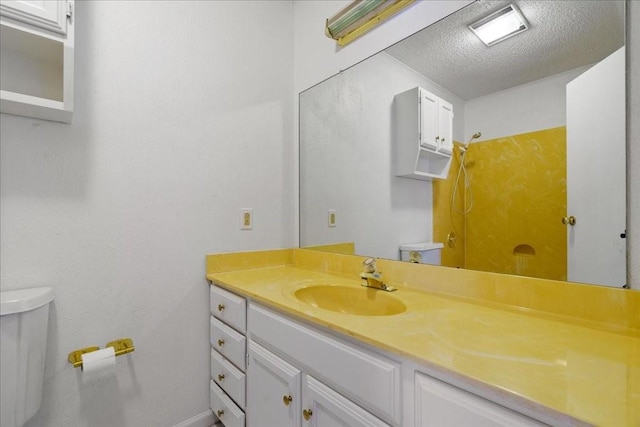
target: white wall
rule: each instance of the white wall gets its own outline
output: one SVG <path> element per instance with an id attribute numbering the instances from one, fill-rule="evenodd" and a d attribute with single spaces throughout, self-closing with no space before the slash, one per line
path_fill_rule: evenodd
<path id="1" fill-rule="evenodd" d="M 171 426 L 209 410 L 208 286 L 204 278 L 206 253 L 294 246 L 294 175 L 293 108 L 292 2 L 127 2 L 76 2 L 76 108 L 72 125 L 1 115 L 1 202 L 0 265 L 2 289 L 47 285 L 55 287 L 56 297 L 52 308 L 42 410 L 28 426 Z M 117 381 L 100 384 L 82 384 L 82 374 L 65 360 L 69 351 L 90 345 L 101 345 L 120 337 L 132 337 L 137 351 L 117 360 Z M 239 231 L 239 208 L 254 208 L 254 230 Z"/>
<path id="2" fill-rule="evenodd" d="M 394 95 L 415 87 L 420 86 L 435 93 L 453 104 L 455 128 L 461 130 L 464 119 L 464 101 L 387 55 L 381 53 L 302 93 L 300 97 L 301 150 L 300 161 L 305 173 L 300 183 L 301 202 L 300 207 L 301 226 L 300 245 L 307 246 L 349 241 L 354 242 L 357 253 L 371 254 L 397 260 L 399 244 L 432 241 L 432 182 L 396 177 L 393 169 L 394 147 L 392 111 Z M 336 210 L 337 222 L 336 227 L 328 227 L 327 215 L 329 209 Z"/>
<path id="3" fill-rule="evenodd" d="M 468 138 L 477 131 L 482 132 L 482 137 L 474 142 L 545 129 L 553 128 L 566 125 L 566 84 L 584 72 L 589 67 L 582 67 L 530 83 L 469 100 L 464 107 L 465 114 L 464 131 Z"/>

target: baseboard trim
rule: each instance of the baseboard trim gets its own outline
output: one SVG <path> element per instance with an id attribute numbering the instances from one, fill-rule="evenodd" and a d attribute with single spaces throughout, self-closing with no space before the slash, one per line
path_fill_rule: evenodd
<path id="1" fill-rule="evenodd" d="M 174 427 L 210 427 L 214 425 L 215 420 L 213 412 L 209 409 L 210 410 L 205 411 L 190 418 L 180 423 L 175 425 Z"/>

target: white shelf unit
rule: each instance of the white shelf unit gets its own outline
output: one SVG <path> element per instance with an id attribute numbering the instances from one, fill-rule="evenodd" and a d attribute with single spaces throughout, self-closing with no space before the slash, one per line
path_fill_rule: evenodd
<path id="1" fill-rule="evenodd" d="M 422 180 L 446 179 L 450 167 L 453 144 L 452 137 L 453 109 L 450 103 L 419 87 L 416 87 L 396 95 L 394 99 L 394 128 L 395 170 L 396 176 Z"/>
<path id="2" fill-rule="evenodd" d="M 73 1 L 26 2 L 2 1 L 0 3 L 0 112 L 10 114 L 66 123 L 70 123 L 73 111 L 74 47 L 74 36 L 72 14 Z M 42 9 L 29 5 L 43 3 Z M 71 17 L 67 18 L 67 11 Z"/>

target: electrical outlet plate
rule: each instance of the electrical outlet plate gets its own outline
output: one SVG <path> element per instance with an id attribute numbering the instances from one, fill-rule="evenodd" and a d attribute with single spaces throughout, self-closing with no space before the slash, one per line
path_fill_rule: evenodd
<path id="1" fill-rule="evenodd" d="M 240 229 L 243 230 L 251 230 L 253 226 L 253 212 L 252 208 L 241 208 L 240 211 Z"/>
<path id="2" fill-rule="evenodd" d="M 329 210 L 328 213 L 328 227 L 336 227 L 336 210 Z"/>

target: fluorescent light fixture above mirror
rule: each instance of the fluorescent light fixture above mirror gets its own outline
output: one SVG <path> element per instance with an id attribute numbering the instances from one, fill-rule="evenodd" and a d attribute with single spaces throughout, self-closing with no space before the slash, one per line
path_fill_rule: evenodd
<path id="1" fill-rule="evenodd" d="M 513 3 L 500 10 L 468 26 L 487 46 L 491 46 L 528 29 L 528 24 L 522 13 Z"/>
<path id="2" fill-rule="evenodd" d="M 328 37 L 336 40 L 339 46 L 344 46 L 372 29 L 413 3 L 416 0 L 355 0 L 332 17 L 326 20 L 325 33 Z"/>

